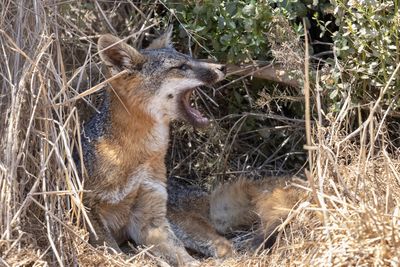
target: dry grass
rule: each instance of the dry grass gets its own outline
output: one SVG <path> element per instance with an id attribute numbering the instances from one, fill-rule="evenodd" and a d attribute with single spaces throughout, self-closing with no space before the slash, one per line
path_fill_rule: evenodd
<path id="1" fill-rule="evenodd" d="M 113 31 L 125 22 L 121 16 L 112 16 L 129 8 L 135 11 L 136 22 L 125 25 L 122 35 L 127 36 L 145 30 L 159 22 L 153 18 L 156 7 L 143 5 L 139 12 L 131 1 L 116 5 L 93 2 L 93 10 L 64 10 L 69 6 L 45 1 L 17 1 L 5 0 L 0 3 L 1 16 L 0 21 L 0 110 L 2 115 L 0 123 L 0 265 L 11 266 L 130 266 L 156 266 L 159 259 L 154 258 L 144 249 L 134 249 L 135 253 L 128 256 L 115 256 L 87 244 L 89 222 L 82 204 L 83 182 L 72 158 L 73 150 L 80 148 L 78 140 L 81 118 L 74 98 L 79 94 L 76 84 L 85 89 L 93 87 L 101 78 L 99 72 L 85 74 L 79 66 L 95 63 L 95 41 L 98 31 Z M 398 266 L 400 262 L 397 248 L 400 244 L 400 148 L 392 146 L 387 134 L 390 128 L 385 115 L 379 113 L 380 100 L 373 104 L 365 120 L 360 116 L 360 127 L 355 129 L 350 123 L 354 108 L 346 98 L 340 112 L 335 115 L 326 114 L 319 108 L 315 114 L 325 125 L 313 121 L 308 148 L 313 159 L 309 176 L 315 184 L 315 201 L 300 203 L 280 230 L 277 242 L 271 251 L 263 251 L 258 254 L 239 254 L 225 261 L 205 260 L 202 266 L 324 266 L 331 265 Z M 271 159 L 271 155 L 263 155 L 253 143 L 241 140 L 240 129 L 251 114 L 233 114 L 216 121 L 210 132 L 198 133 L 180 128 L 172 141 L 173 149 L 168 162 L 173 174 L 208 177 L 208 182 L 222 175 L 235 177 L 240 174 L 262 169 L 282 169 L 282 161 Z M 282 122 L 285 126 L 303 134 L 302 121 L 258 113 L 256 115 Z M 194 152 L 185 153 L 189 142 L 195 145 Z M 208 101 L 206 95 L 201 95 L 200 100 Z M 287 139 L 295 143 L 302 139 Z M 212 141 L 206 141 L 209 136 L 214 136 Z M 209 112 L 214 113 L 216 109 L 211 107 Z M 138 43 L 145 37 L 141 34 Z"/>

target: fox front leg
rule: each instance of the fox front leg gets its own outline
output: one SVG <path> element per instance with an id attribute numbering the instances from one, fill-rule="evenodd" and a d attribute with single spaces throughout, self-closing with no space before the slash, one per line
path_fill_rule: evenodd
<path id="1" fill-rule="evenodd" d="M 105 246 L 103 245 L 109 246 L 108 251 L 112 253 L 122 253 L 122 252 L 116 241 L 109 230 L 104 224 L 98 211 L 96 208 L 92 208 L 91 212 L 89 214 L 89 218 L 96 233 L 96 235 L 91 231 L 90 230 L 89 239 L 89 243 L 94 246 Z"/>
<path id="2" fill-rule="evenodd" d="M 182 243 L 174 234 L 166 217 L 166 210 L 167 192 L 164 183 L 157 181 L 144 181 L 140 188 L 140 193 L 137 198 L 135 204 L 132 208 L 132 217 L 128 227 L 128 232 L 130 236 L 136 243 L 148 246 L 153 246 L 151 250 L 155 255 L 165 258 L 167 261 L 176 266 L 198 266 L 198 262 L 188 254 Z"/>
<path id="3" fill-rule="evenodd" d="M 178 210 L 169 207 L 168 213 L 168 217 L 170 220 L 171 226 L 177 236 L 184 244 L 188 248 L 210 257 L 223 258 L 231 256 L 233 253 L 232 243 L 224 237 L 219 235 L 207 219 L 194 212 Z"/>

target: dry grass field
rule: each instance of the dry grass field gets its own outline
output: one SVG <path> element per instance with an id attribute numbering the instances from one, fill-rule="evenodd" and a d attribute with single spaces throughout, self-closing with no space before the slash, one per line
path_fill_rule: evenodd
<path id="1" fill-rule="evenodd" d="M 73 151 L 80 151 L 79 135 L 85 112 L 80 107 L 95 106 L 94 93 L 105 88 L 97 65 L 96 44 L 100 26 L 95 23 L 99 18 L 110 32 L 116 31 L 113 25 L 126 23 L 120 15 L 108 20 L 99 13 L 72 9 L 65 11 L 65 6 L 54 1 L 20 1 L 2 0 L 0 6 L 0 221 L 0 266 L 157 266 L 161 261 L 147 252 L 148 248 L 132 248 L 133 253 L 126 255 L 111 255 L 99 248 L 94 248 L 88 244 L 88 230 L 91 226 L 81 200 L 84 193 L 84 182 L 73 160 Z M 382 97 L 388 86 L 383 86 L 376 101 L 362 110 L 352 104 L 350 96 L 344 97 L 339 112 L 329 113 L 319 105 L 318 78 L 310 81 L 304 76 L 304 91 L 306 110 L 313 109 L 313 116 L 305 115 L 305 120 L 281 120 L 304 137 L 306 153 L 309 158 L 303 172 L 309 183 L 308 187 L 298 186 L 309 193 L 309 198 L 296 206 L 278 230 L 277 242 L 271 249 L 254 252 L 240 251 L 234 257 L 223 260 L 201 259 L 203 266 L 400 266 L 400 161 L 399 134 L 391 124 L 398 124 L 391 111 L 393 105 L 382 108 Z M 195 169 L 200 177 L 210 170 L 214 173 L 229 171 L 234 176 L 235 161 L 232 157 L 242 158 L 250 148 L 245 145 L 233 151 L 235 132 L 218 124 L 199 135 L 179 124 L 177 131 L 187 131 L 171 141 L 174 152 L 192 143 L 197 145 L 197 163 L 173 152 L 167 165 Z M 135 23 L 126 25 L 125 32 L 118 32 L 122 36 L 128 36 L 140 43 L 148 31 L 160 22 L 153 17 L 154 7 L 150 6 L 140 11 Z M 216 158 L 218 168 L 209 167 L 206 162 L 218 142 L 225 145 Z M 233 130 L 241 121 L 233 114 L 230 118 Z M 391 79 L 400 76 L 398 64 Z M 174 175 L 185 176 L 185 172 L 174 169 Z M 359 116 L 357 125 L 349 118 Z M 207 135 L 218 139 L 209 142 Z M 231 164 L 224 167 L 229 156 Z M 244 173 L 241 165 L 238 173 Z"/>

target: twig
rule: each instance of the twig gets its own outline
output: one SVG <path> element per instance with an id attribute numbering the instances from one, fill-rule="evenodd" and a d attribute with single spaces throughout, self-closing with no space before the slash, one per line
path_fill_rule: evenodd
<path id="1" fill-rule="evenodd" d="M 309 70 L 309 52 L 308 35 L 305 18 L 303 20 L 303 25 L 305 34 L 305 56 L 304 63 L 305 61 L 304 70 L 304 86 L 305 108 L 305 117 L 306 139 L 306 145 L 308 146 L 304 148 L 308 151 L 309 171 L 306 170 L 306 175 L 312 190 L 314 201 L 317 203 L 319 203 L 314 182 L 314 179 L 312 174 L 313 168 L 313 158 L 312 149 L 308 149 L 312 146 L 311 131 L 311 126 L 310 103 L 310 93 Z"/>
<path id="2" fill-rule="evenodd" d="M 273 65 L 272 63 L 265 66 L 253 65 L 249 65 L 239 66 L 231 64 L 228 64 L 227 69 L 228 67 L 228 75 L 238 75 L 247 77 L 248 76 L 253 76 L 257 78 L 264 79 L 285 84 L 294 87 L 300 87 L 300 82 L 296 79 L 289 76 L 289 71 L 284 69 L 278 65 Z"/>
<path id="3" fill-rule="evenodd" d="M 117 35 L 117 32 L 109 21 L 106 15 L 103 10 L 99 4 L 97 0 L 95 2 L 96 7 L 99 11 L 103 18 L 103 22 L 104 20 L 109 30 L 115 35 Z"/>

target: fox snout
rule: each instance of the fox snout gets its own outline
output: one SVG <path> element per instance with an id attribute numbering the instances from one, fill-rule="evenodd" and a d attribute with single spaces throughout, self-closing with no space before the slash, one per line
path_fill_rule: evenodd
<path id="1" fill-rule="evenodd" d="M 209 64 L 211 65 L 210 67 L 216 72 L 218 76 L 218 80 L 216 81 L 220 81 L 225 78 L 226 74 L 226 66 L 222 64 Z"/>
<path id="2" fill-rule="evenodd" d="M 191 106 L 189 100 L 192 93 L 195 87 L 201 85 L 210 85 L 215 83 L 224 79 L 226 74 L 226 66 L 221 64 L 207 63 L 205 62 L 193 61 L 188 66 L 191 70 L 194 80 L 187 79 L 192 82 L 192 86 L 186 87 L 182 87 L 183 91 L 179 93 L 178 110 L 179 108 L 180 117 L 184 119 L 194 126 L 197 127 L 203 127 L 208 126 L 209 122 L 208 118 L 204 117 L 198 110 Z"/>
<path id="3" fill-rule="evenodd" d="M 199 64 L 196 72 L 197 74 L 197 78 L 205 83 L 209 85 L 215 83 L 224 79 L 226 74 L 226 66 L 222 64 L 207 63 L 203 62 L 199 62 L 198 64 Z"/>

